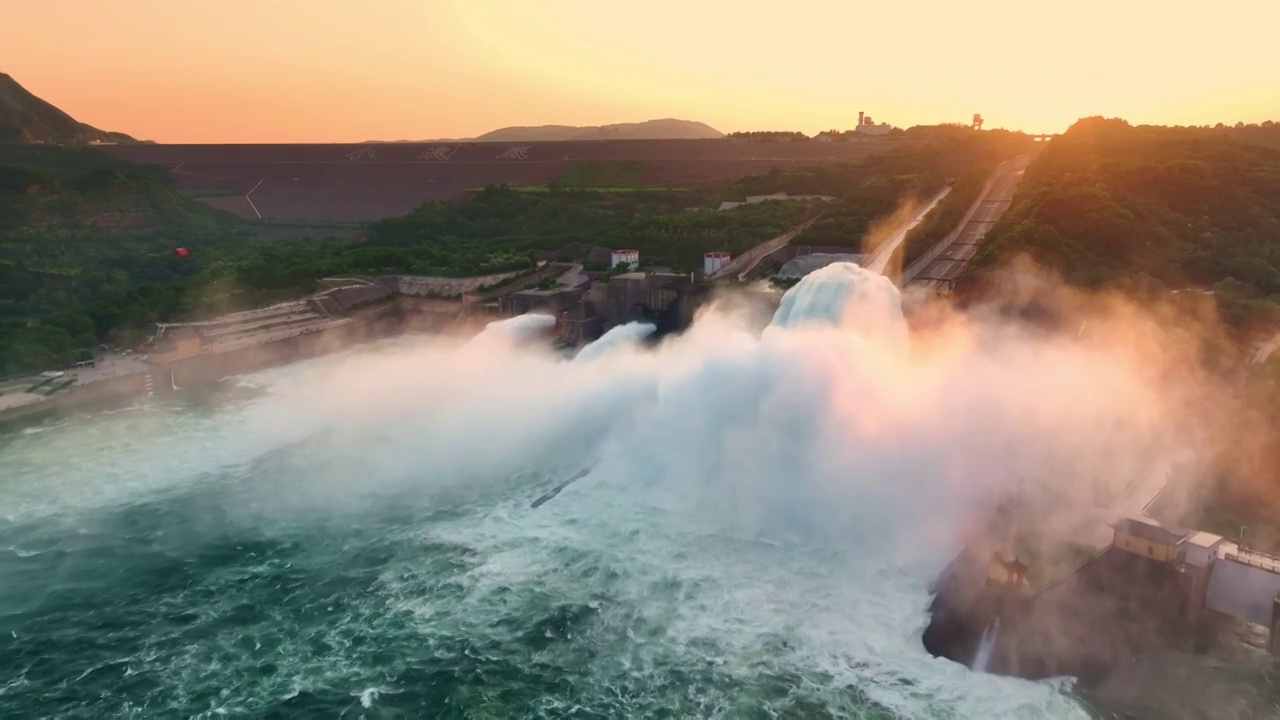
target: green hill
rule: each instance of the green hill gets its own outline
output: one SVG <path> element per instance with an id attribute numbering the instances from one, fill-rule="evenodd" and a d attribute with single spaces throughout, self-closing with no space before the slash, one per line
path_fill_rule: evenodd
<path id="1" fill-rule="evenodd" d="M 78 121 L 58 108 L 29 92 L 8 74 L 0 73 L 0 143 L 29 144 L 34 143 L 75 144 L 106 143 L 137 143 L 135 139 L 122 133 L 103 131 Z"/>
<path id="2" fill-rule="evenodd" d="M 164 169 L 154 166 L 135 165 L 93 148 L 71 148 L 48 145 L 0 145 L 0 226 L 13 233 L 31 234 L 126 228 L 136 231 L 210 228 L 233 220 L 232 216 L 190 199 L 179 192 Z"/>
<path id="3" fill-rule="evenodd" d="M 1195 128 L 1132 126 L 1122 120 L 1098 118 L 1083 119 L 1046 147 L 1042 155 L 1029 166 L 1012 205 L 992 229 L 973 265 L 981 267 L 1023 252 L 1061 273 L 1069 283 L 1085 286 L 1144 286 L 1149 289 L 1201 288 L 1215 290 L 1225 319 L 1238 328 L 1280 324 L 1280 150 L 1236 140 L 1248 135 Z"/>

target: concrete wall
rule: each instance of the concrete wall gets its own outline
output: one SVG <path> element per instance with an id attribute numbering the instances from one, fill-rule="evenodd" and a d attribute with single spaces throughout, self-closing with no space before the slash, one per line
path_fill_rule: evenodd
<path id="1" fill-rule="evenodd" d="M 1221 559 L 1214 564 L 1206 598 L 1206 606 L 1210 609 L 1268 627 L 1271 623 L 1272 604 L 1280 590 L 1280 574 L 1230 559 Z"/>
<path id="2" fill-rule="evenodd" d="M 398 293 L 408 295 L 444 297 L 458 297 L 475 291 L 480 287 L 490 285 L 518 275 L 521 271 L 515 271 L 470 278 L 455 278 L 401 275 L 395 276 L 387 276 L 383 279 L 391 283 Z"/>

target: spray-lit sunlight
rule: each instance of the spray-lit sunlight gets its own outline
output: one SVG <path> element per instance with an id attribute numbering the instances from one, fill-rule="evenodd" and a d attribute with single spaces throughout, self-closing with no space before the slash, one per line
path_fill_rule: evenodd
<path id="1" fill-rule="evenodd" d="M 550 0 L 518 7 L 500 0 L 388 0 L 371 3 L 325 0 L 107 3 L 74 1 L 0 3 L 6 71 L 80 120 L 162 142 L 344 142 L 471 137 L 502 126 L 553 124 L 587 125 L 673 117 L 702 121 L 724 132 L 766 129 L 816 131 L 850 127 L 860 109 L 897 126 L 959 121 L 981 111 L 992 127 L 1057 133 L 1083 115 L 1123 116 L 1135 122 L 1183 124 L 1265 120 L 1280 102 L 1280 64 L 1274 62 L 1272 30 L 1280 19 L 1280 6 L 1269 0 L 1236 0 L 1211 13 L 1195 4 L 1084 0 L 1066 5 L 998 0 L 979 4 L 919 3 L 854 4 L 829 0 L 803 0 L 757 13 L 736 2 L 651 0 L 641 12 L 631 5 L 591 0 Z"/>
<path id="2" fill-rule="evenodd" d="M 1108 517 L 1087 477 L 1120 488 L 1194 447 L 1194 437 L 1176 430 L 1186 395 L 1156 370 L 1169 362 L 1154 342 L 1100 333 L 1090 342 L 1035 334 L 992 317 L 949 315 L 924 332 L 909 333 L 897 289 L 883 276 L 843 262 L 813 273 L 788 292 L 767 327 L 754 326 L 727 299 L 706 309 L 687 333 L 646 348 L 651 325 L 622 325 L 570 360 L 538 348 L 551 317 L 530 315 L 496 323 L 470 341 L 406 338 L 251 376 L 255 396 L 212 407 L 138 408 L 36 428 L 7 441 L 0 497 L 8 528 L 0 542 L 27 563 L 62 563 L 58 581 L 76 589 L 93 586 L 110 567 L 102 546 L 131 554 L 101 606 L 127 608 L 130 582 L 147 582 L 176 556 L 214 563 L 187 584 L 167 585 L 148 612 L 196 612 L 181 624 L 126 627 L 127 666 L 182 703 L 207 695 L 213 710 L 254 712 L 285 696 L 307 703 L 307 682 L 390 712 L 432 690 L 412 673 L 497 673 L 537 657 L 529 682 L 573 679 L 575 704 L 610 716 L 639 716 L 664 706 L 694 715 L 734 717 L 766 701 L 795 709 L 814 702 L 853 714 L 875 707 L 898 716 L 1085 717 L 1060 684 L 986 676 L 926 654 L 920 644 L 931 579 L 953 555 L 967 527 L 1015 489 L 1044 502 L 1046 526 L 1068 534 Z M 300 594 L 228 586 L 262 574 L 305 585 L 323 567 L 341 568 L 351 582 L 328 579 Z M 0 611 L 15 611 L 53 580 L 38 573 L 6 577 Z M 526 697 L 515 686 L 510 697 L 477 695 L 473 704 L 503 715 Z M 56 660 L 90 674 L 106 660 L 90 653 Z M 98 687 L 92 679 L 80 687 L 30 689 L 66 697 Z M 535 509 L 529 503 L 559 483 L 563 491 Z M 197 651 L 186 645 L 188 632 L 214 638 Z M 219 624 L 228 613 L 240 618 L 234 631 Z"/>

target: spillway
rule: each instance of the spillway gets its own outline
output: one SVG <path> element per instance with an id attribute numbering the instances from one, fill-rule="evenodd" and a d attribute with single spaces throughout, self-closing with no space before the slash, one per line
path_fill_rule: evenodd
<path id="1" fill-rule="evenodd" d="M 404 716 L 409 717 L 754 717 L 1086 718 L 1066 685 L 973 674 L 961 665 L 930 657 L 920 645 L 932 578 L 947 559 L 952 518 L 974 495 L 942 479 L 950 468 L 979 462 L 963 448 L 963 429 L 931 425 L 899 411 L 907 384 L 885 375 L 905 350 L 906 331 L 891 283 L 856 266 L 830 266 L 793 287 L 764 334 L 712 317 L 649 352 L 607 354 L 610 362 L 571 362 L 505 341 L 546 327 L 546 320 L 510 320 L 469 344 L 411 336 L 250 376 L 259 393 L 215 403 L 146 405 L 68 420 L 0 438 L 0 717 Z M 530 501 L 589 464 L 592 470 L 536 511 Z"/>

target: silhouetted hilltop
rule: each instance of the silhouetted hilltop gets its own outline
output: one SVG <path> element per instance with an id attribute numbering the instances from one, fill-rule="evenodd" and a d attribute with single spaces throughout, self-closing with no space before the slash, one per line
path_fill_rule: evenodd
<path id="1" fill-rule="evenodd" d="M 725 135 L 704 123 L 675 119 L 657 119 L 635 123 L 623 123 L 598 126 L 577 126 L 555 125 L 505 127 L 488 132 L 474 138 L 462 138 L 426 140 L 398 140 L 389 142 L 523 142 L 623 140 L 718 139 Z"/>
<path id="2" fill-rule="evenodd" d="M 506 142 L 511 141 L 559 141 L 669 139 L 712 139 L 722 137 L 722 133 L 701 122 L 672 119 L 659 119 L 642 122 L 580 127 L 553 125 L 530 127 L 511 127 L 495 130 L 476 137 L 476 141 Z"/>
<path id="3" fill-rule="evenodd" d="M 125 134 L 100 130 L 76 120 L 66 113 L 31 93 L 23 87 L 10 75 L 0 72 L 0 143 L 17 143 L 21 144 L 42 143 L 70 144 L 111 143 L 135 143 L 139 141 Z"/>

